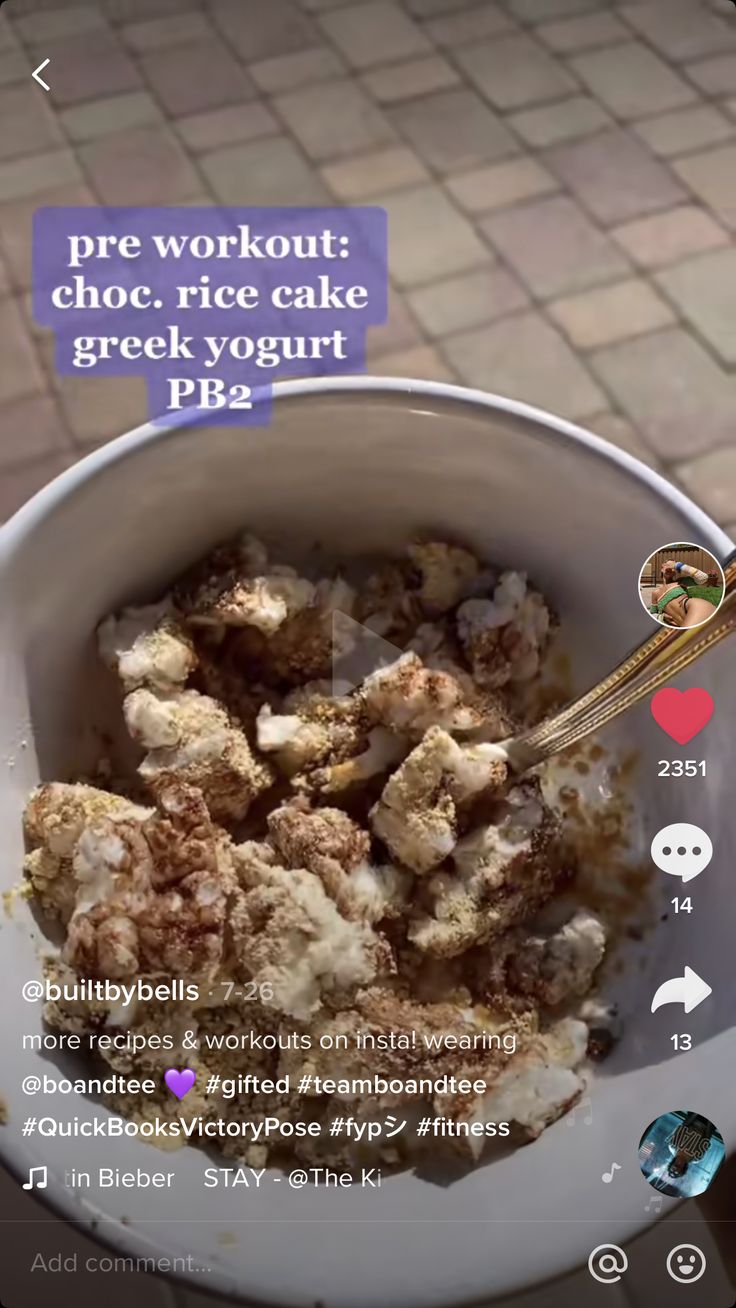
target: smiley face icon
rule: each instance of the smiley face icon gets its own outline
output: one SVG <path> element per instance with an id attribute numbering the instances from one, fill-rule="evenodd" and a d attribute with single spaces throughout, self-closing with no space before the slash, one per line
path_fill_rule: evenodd
<path id="1" fill-rule="evenodd" d="M 658 868 L 671 875 L 680 877 L 685 884 L 699 875 L 708 867 L 713 855 L 713 846 L 710 838 L 704 830 L 692 823 L 678 822 L 668 825 L 656 833 L 651 845 L 651 857 Z"/>
<path id="2" fill-rule="evenodd" d="M 669 1276 L 679 1284 L 690 1284 L 700 1279 L 706 1270 L 706 1257 L 696 1245 L 683 1244 L 672 1249 L 668 1256 L 666 1265 Z"/>

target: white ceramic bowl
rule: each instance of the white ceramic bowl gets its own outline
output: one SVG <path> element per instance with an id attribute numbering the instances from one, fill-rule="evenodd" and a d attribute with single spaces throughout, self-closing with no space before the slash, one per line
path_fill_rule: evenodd
<path id="1" fill-rule="evenodd" d="M 99 690 L 93 636 L 98 619 L 125 602 L 152 598 L 189 560 L 245 525 L 297 552 L 319 539 L 341 556 L 399 547 L 413 531 L 430 529 L 462 539 L 489 558 L 528 571 L 558 609 L 575 652 L 574 675 L 582 689 L 652 630 L 636 594 L 640 562 L 664 540 L 697 540 L 722 559 L 732 546 L 722 531 L 683 495 L 632 457 L 568 424 L 517 403 L 450 386 L 379 379 L 348 379 L 278 385 L 269 428 L 142 428 L 97 451 L 40 493 L 0 532 L 0 725 L 4 774 L 0 805 L 3 889 L 17 882 L 22 854 L 21 815 L 27 792 L 40 779 L 68 776 L 91 762 L 98 748 L 95 728 L 115 714 Z M 57 1211 L 85 1226 L 98 1219 L 98 1235 L 131 1254 L 194 1256 L 193 1284 L 261 1304 L 371 1308 L 380 1303 L 419 1308 L 483 1301 L 577 1266 L 602 1239 L 620 1243 L 652 1219 L 643 1209 L 651 1193 L 639 1173 L 635 1152 L 642 1129 L 664 1109 L 695 1108 L 715 1121 L 731 1146 L 736 1130 L 736 1104 L 725 1058 L 733 1052 L 734 979 L 729 919 L 716 904 L 731 900 L 734 829 L 726 718 L 736 699 L 728 652 L 722 645 L 681 684 L 706 684 L 716 698 L 717 714 L 701 738 L 684 750 L 664 738 L 641 705 L 618 730 L 642 751 L 638 784 L 643 842 L 660 826 L 693 813 L 714 839 L 717 857 L 692 889 L 698 912 L 671 918 L 656 930 L 642 959 L 623 1041 L 593 1085 L 593 1123 L 560 1121 L 532 1145 L 441 1188 L 407 1174 L 384 1181 L 382 1189 L 297 1191 L 272 1183 L 233 1191 L 201 1187 L 207 1159 L 194 1148 L 167 1155 L 135 1142 L 21 1138 L 21 1121 L 30 1111 L 83 1120 L 106 1111 L 81 1097 L 28 1100 L 20 1091 L 21 1076 L 77 1066 L 65 1057 L 20 1052 L 23 1033 L 40 1030 L 40 1010 L 18 996 L 22 980 L 37 976 L 42 935 L 27 906 L 18 903 L 0 927 L 5 1053 L 0 1088 L 10 1107 L 10 1122 L 0 1130 L 1 1156 L 20 1178 L 33 1163 L 50 1166 L 48 1198 Z M 177 1169 L 176 1191 L 64 1190 L 63 1171 L 67 1166 Z M 650 1017 L 649 1000 L 660 980 L 681 974 L 686 963 L 707 979 L 715 994 L 685 1021 L 667 1008 Z M 658 758 L 707 758 L 708 783 L 657 778 Z M 674 1058 L 670 1033 L 691 1030 L 697 1051 Z M 603 1187 L 600 1175 L 616 1160 L 623 1166 L 615 1184 Z"/>

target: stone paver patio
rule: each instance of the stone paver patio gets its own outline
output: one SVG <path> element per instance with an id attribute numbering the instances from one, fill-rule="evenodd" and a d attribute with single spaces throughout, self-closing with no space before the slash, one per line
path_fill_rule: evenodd
<path id="1" fill-rule="evenodd" d="M 143 420 L 146 410 L 142 381 L 55 377 L 52 340 L 33 323 L 29 299 L 31 214 L 43 204 L 175 203 L 296 204 L 376 202 L 389 210 L 393 291 L 389 322 L 370 334 L 370 371 L 457 380 L 530 401 L 576 420 L 660 468 L 733 532 L 736 514 L 736 5 L 724 0 L 306 0 L 17 0 L 0 17 L 0 519 L 81 454 Z M 29 73 L 47 57 L 52 93 L 46 96 Z"/>

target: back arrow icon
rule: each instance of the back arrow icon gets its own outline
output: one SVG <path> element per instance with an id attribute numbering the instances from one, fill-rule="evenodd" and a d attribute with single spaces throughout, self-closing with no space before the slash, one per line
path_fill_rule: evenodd
<path id="1" fill-rule="evenodd" d="M 46 92 L 50 91 L 50 87 L 39 75 L 50 63 L 50 59 L 46 58 L 31 75 Z"/>
<path id="2" fill-rule="evenodd" d="M 662 1006 L 672 1003 L 683 1003 L 685 1013 L 689 1013 L 708 997 L 712 992 L 712 988 L 689 967 L 685 967 L 684 975 L 670 980 L 662 984 L 657 990 L 652 1001 L 651 1008 L 652 1014 Z"/>

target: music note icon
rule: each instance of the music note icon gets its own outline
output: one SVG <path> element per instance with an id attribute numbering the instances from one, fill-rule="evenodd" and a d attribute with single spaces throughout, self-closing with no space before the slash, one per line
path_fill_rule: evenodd
<path id="1" fill-rule="evenodd" d="M 37 1167 L 32 1167 L 29 1171 L 28 1181 L 22 1185 L 23 1190 L 42 1189 L 46 1189 L 48 1182 L 48 1173 L 46 1165 Z"/>
<path id="2" fill-rule="evenodd" d="M 621 1170 L 621 1165 L 614 1162 L 609 1172 L 604 1172 L 601 1179 L 605 1183 L 610 1183 L 613 1179 L 614 1174 L 616 1170 Z"/>
<path id="3" fill-rule="evenodd" d="M 658 1215 L 661 1211 L 663 1200 L 661 1195 L 653 1195 L 645 1206 L 644 1211 L 648 1212 L 654 1205 L 655 1211 Z"/>

